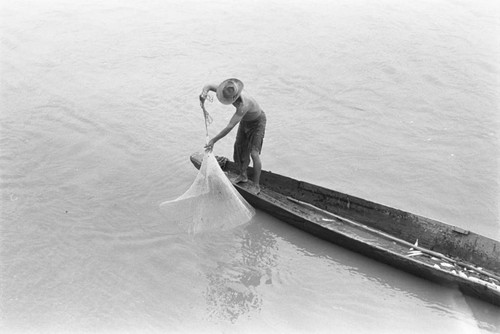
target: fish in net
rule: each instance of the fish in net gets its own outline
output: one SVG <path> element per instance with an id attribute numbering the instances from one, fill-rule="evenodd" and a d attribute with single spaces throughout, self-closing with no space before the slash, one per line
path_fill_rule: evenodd
<path id="1" fill-rule="evenodd" d="M 187 191 L 179 197 L 173 200 L 164 202 L 160 204 L 160 208 L 167 218 L 169 223 L 174 224 L 179 232 L 185 232 L 194 234 L 206 231 L 219 230 L 226 230 L 248 222 L 254 216 L 255 211 L 251 205 L 240 195 L 231 182 L 222 170 L 216 158 L 211 150 L 206 150 L 203 159 L 200 169 L 193 183 Z M 202 105 L 204 111 L 206 128 L 208 125 L 209 115 Z M 207 130 L 207 143 L 208 141 L 208 128 Z"/>

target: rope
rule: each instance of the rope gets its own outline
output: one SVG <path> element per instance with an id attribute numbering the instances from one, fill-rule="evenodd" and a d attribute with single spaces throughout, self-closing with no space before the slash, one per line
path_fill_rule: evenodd
<path id="1" fill-rule="evenodd" d="M 200 102 L 200 105 L 202 109 L 204 116 L 206 132 L 206 144 L 208 144 L 209 140 L 208 127 L 213 121 L 212 117 L 210 115 L 206 109 L 203 102 Z"/>

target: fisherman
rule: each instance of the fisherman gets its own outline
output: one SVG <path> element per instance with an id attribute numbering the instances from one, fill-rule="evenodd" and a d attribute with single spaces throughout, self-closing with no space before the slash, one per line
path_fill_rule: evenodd
<path id="1" fill-rule="evenodd" d="M 209 141 L 205 148 L 211 151 L 215 143 L 224 137 L 239 123 L 238 130 L 234 147 L 233 159 L 239 168 L 240 173 L 233 183 L 243 183 L 248 181 L 247 170 L 251 157 L 254 169 L 254 176 L 253 180 L 256 194 L 260 193 L 260 184 L 261 164 L 260 155 L 262 147 L 266 124 L 266 116 L 264 112 L 253 98 L 247 94 L 242 92 L 244 86 L 243 82 L 235 78 L 231 78 L 224 81 L 219 85 L 208 84 L 204 86 L 201 94 L 199 98 L 203 107 L 209 91 L 216 92 L 217 99 L 223 104 L 227 105 L 232 104 L 236 109 L 227 126 Z"/>

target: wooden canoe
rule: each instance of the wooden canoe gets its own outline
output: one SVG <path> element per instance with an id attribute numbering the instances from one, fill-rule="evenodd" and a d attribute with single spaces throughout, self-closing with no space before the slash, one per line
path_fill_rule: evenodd
<path id="1" fill-rule="evenodd" d="M 257 195 L 253 191 L 251 182 L 235 185 L 236 188 L 252 206 L 302 230 L 341 246 L 415 275 L 441 284 L 458 288 L 464 294 L 475 297 L 500 307 L 500 242 L 461 228 L 332 190 L 267 171 L 261 171 L 261 192 Z M 228 160 L 223 168 L 229 178 L 235 178 L 237 174 L 237 165 Z M 195 167 L 200 168 L 203 157 L 202 153 L 196 153 L 191 156 L 191 160 Z M 249 178 L 253 173 L 253 169 L 248 169 Z"/>

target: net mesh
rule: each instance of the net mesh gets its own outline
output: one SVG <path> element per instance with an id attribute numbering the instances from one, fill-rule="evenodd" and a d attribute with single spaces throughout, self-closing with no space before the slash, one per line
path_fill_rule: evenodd
<path id="1" fill-rule="evenodd" d="M 161 203 L 160 208 L 166 215 L 170 223 L 174 223 L 179 231 L 194 234 L 201 232 L 213 230 L 226 230 L 248 222 L 253 216 L 255 211 L 238 192 L 231 183 L 220 167 L 213 153 L 206 151 L 199 171 L 193 183 L 187 191 L 182 195 L 174 200 Z"/>
<path id="2" fill-rule="evenodd" d="M 211 149 L 205 151 L 202 163 L 196 178 L 190 188 L 182 195 L 174 200 L 161 203 L 160 208 L 166 215 L 171 223 L 176 226 L 179 232 L 186 232 L 192 234 L 206 231 L 230 229 L 247 222 L 253 217 L 255 211 L 237 191 L 223 172 Z M 206 144 L 209 140 L 208 131 L 208 125 L 213 122 L 204 105 L 204 101 L 201 101 L 200 105 L 202 109 L 205 121 L 206 137 Z"/>

